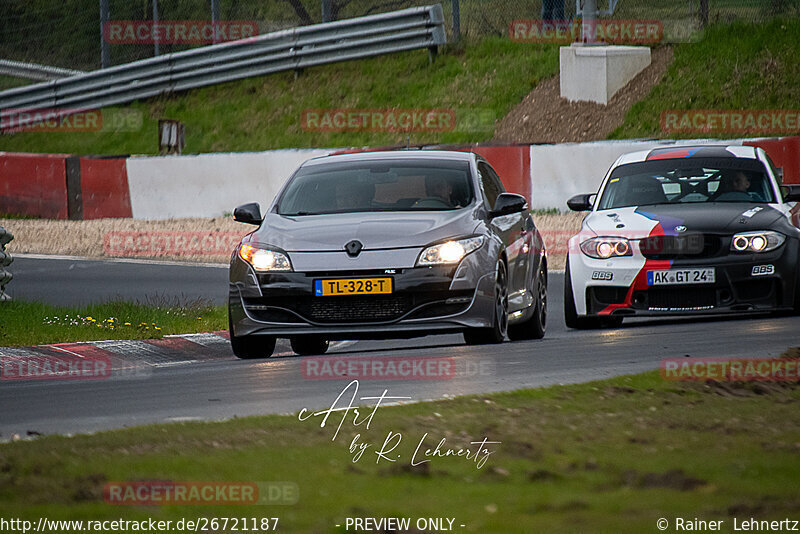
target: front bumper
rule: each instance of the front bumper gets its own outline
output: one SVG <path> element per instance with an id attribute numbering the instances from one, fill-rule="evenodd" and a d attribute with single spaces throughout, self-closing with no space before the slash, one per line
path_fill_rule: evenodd
<path id="1" fill-rule="evenodd" d="M 696 315 L 788 310 L 793 307 L 794 295 L 798 289 L 798 241 L 790 238 L 784 245 L 772 252 L 759 254 L 729 254 L 711 258 L 664 260 L 649 260 L 640 255 L 609 260 L 596 260 L 580 254 L 570 258 L 574 298 L 578 315 L 655 316 Z M 715 279 L 714 283 L 670 285 L 648 285 L 647 270 L 715 268 Z M 592 278 L 611 278 L 600 281 Z"/>
<path id="2" fill-rule="evenodd" d="M 234 335 L 269 335 L 284 337 L 312 334 L 323 335 L 329 339 L 351 339 L 397 337 L 412 337 L 434 333 L 458 332 L 468 328 L 491 326 L 493 314 L 494 271 L 482 268 L 481 254 L 470 254 L 458 266 L 385 269 L 256 274 L 249 265 L 235 257 L 231 266 L 231 279 L 229 295 L 229 311 Z M 393 290 L 391 294 L 317 297 L 314 293 L 314 280 L 359 277 L 392 277 Z"/>

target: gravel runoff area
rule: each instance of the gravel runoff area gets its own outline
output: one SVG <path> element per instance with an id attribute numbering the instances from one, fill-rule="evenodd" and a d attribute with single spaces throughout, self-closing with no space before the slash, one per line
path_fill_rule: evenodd
<path id="1" fill-rule="evenodd" d="M 40 219 L 0 219 L 0 225 L 10 230 L 16 238 L 7 247 L 12 254 L 43 254 L 76 256 L 94 258 L 112 258 L 127 257 L 192 262 L 227 263 L 231 252 L 242 236 L 255 227 L 224 218 L 182 219 L 158 220 L 106 219 L 75 221 Z M 536 224 L 545 237 L 551 270 L 563 270 L 567 239 L 579 229 L 583 213 L 535 215 Z"/>

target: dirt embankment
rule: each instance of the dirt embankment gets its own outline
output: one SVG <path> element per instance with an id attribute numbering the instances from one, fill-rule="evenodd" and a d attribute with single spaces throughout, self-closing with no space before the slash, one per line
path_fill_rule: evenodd
<path id="1" fill-rule="evenodd" d="M 670 46 L 652 49 L 651 64 L 611 98 L 607 106 L 591 102 L 572 102 L 560 97 L 560 82 L 558 76 L 542 81 L 498 124 L 493 141 L 500 143 L 529 143 L 533 144 L 595 141 L 606 139 L 624 120 L 626 113 L 634 104 L 648 95 L 652 88 L 661 81 L 673 59 L 673 51 Z"/>

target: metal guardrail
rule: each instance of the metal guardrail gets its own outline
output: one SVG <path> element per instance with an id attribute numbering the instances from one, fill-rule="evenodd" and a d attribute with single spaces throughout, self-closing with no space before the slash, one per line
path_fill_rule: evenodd
<path id="1" fill-rule="evenodd" d="M 0 128 L 25 125 L 25 110 L 62 110 L 57 113 L 66 115 L 80 111 L 125 103 L 144 98 L 288 70 L 299 70 L 313 66 L 427 47 L 431 51 L 446 43 L 443 12 L 440 4 L 436 4 L 327 23 L 304 26 L 249 38 L 160 56 L 40 84 L 10 89 L 0 93 Z"/>
<path id="2" fill-rule="evenodd" d="M 5 75 L 20 78 L 38 81 L 42 81 L 53 80 L 83 74 L 83 71 L 68 69 L 46 65 L 8 60 L 0 60 L 0 75 Z"/>
<path id="3" fill-rule="evenodd" d="M 0 225 L 0 302 L 8 300 L 12 298 L 4 292 L 5 286 L 10 282 L 13 277 L 11 273 L 6 270 L 6 267 L 12 263 L 13 259 L 11 255 L 5 249 L 6 244 L 12 240 L 13 240 L 13 235 Z"/>

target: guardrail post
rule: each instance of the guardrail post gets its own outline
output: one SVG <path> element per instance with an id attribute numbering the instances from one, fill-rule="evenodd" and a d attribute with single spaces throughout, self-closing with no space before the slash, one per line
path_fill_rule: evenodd
<path id="1" fill-rule="evenodd" d="M 453 40 L 457 42 L 460 38 L 460 9 L 459 0 L 452 0 L 452 8 Z"/>
<path id="2" fill-rule="evenodd" d="M 321 14 L 323 23 L 332 22 L 332 9 L 331 0 L 321 0 Z"/>
<path id="3" fill-rule="evenodd" d="M 10 282 L 13 277 L 11 273 L 6 270 L 6 267 L 12 263 L 13 259 L 12 257 L 5 249 L 6 244 L 12 240 L 13 240 L 13 235 L 0 225 L 0 302 L 10 300 L 12 298 L 4 292 L 5 286 Z"/>
<path id="4" fill-rule="evenodd" d="M 109 0 L 100 0 L 100 34 L 101 56 L 101 68 L 108 68 L 110 65 L 110 61 L 109 44 L 106 39 L 105 28 L 110 19 Z"/>

